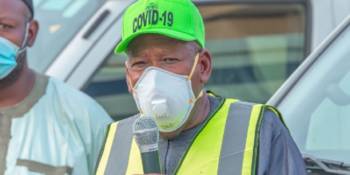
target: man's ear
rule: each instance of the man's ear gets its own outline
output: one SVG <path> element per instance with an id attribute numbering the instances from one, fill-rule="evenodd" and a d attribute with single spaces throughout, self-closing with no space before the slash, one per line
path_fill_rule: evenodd
<path id="1" fill-rule="evenodd" d="M 207 49 L 203 49 L 203 50 L 200 54 L 198 62 L 200 66 L 200 82 L 204 84 L 205 83 L 207 82 L 210 77 L 212 69 L 212 65 L 211 56 Z"/>
<path id="2" fill-rule="evenodd" d="M 29 22 L 28 37 L 27 45 L 28 47 L 32 47 L 34 45 L 39 29 L 39 23 L 35 20 L 33 20 Z"/>

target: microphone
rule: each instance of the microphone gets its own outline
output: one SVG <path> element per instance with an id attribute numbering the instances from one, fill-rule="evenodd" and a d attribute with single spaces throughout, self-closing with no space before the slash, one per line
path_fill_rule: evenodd
<path id="1" fill-rule="evenodd" d="M 146 116 L 142 116 L 135 120 L 135 121 L 133 125 L 133 132 L 135 141 L 139 148 L 141 153 L 142 162 L 143 166 L 144 174 L 153 174 L 151 173 L 161 174 L 161 169 L 158 150 L 159 134 L 159 130 L 155 120 L 151 117 Z"/>

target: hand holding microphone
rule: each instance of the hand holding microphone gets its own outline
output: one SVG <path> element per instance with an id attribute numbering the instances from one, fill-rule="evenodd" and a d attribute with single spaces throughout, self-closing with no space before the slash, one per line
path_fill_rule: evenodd
<path id="1" fill-rule="evenodd" d="M 135 120 L 135 121 L 133 125 L 133 132 L 135 141 L 139 148 L 141 153 L 143 168 L 145 174 L 161 174 L 161 169 L 158 150 L 159 134 L 159 130 L 157 125 L 155 121 L 152 117 L 144 116 L 143 116 Z"/>

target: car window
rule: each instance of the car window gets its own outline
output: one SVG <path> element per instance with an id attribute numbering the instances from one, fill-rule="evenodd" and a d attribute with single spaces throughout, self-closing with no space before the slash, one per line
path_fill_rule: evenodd
<path id="1" fill-rule="evenodd" d="M 236 98 L 241 100 L 259 102 L 266 102 L 269 98 L 285 80 L 297 67 L 305 57 L 306 49 L 305 41 L 307 30 L 305 25 L 306 21 L 306 7 L 302 4 L 297 3 L 275 4 L 238 4 L 226 3 L 224 4 L 199 4 L 197 5 L 203 17 L 206 31 L 206 47 L 210 52 L 212 56 L 213 69 L 211 77 L 206 85 L 206 89 L 209 89 L 218 94 L 227 97 Z M 133 101 L 132 96 L 128 94 L 125 82 L 125 69 L 124 67 L 125 55 L 122 54 L 118 55 L 111 54 L 106 62 L 87 85 L 84 91 L 101 103 L 114 119 L 119 119 L 137 113 L 136 107 Z"/>
<path id="2" fill-rule="evenodd" d="M 205 22 L 206 36 L 206 47 L 211 53 L 213 60 L 213 69 L 211 77 L 206 87 L 223 96 L 248 101 L 264 103 L 292 73 L 305 57 L 305 9 L 303 5 L 299 4 L 269 4 L 249 5 L 226 4 L 222 5 L 212 5 L 200 6 L 199 9 Z"/>
<path id="3" fill-rule="evenodd" d="M 298 146 L 303 154 L 310 154 L 320 158 L 342 161 L 350 163 L 350 139 L 348 135 L 350 132 L 350 59 L 350 51 L 348 47 L 350 44 L 350 27 L 346 27 L 348 28 L 331 44 L 297 83 L 291 91 L 285 97 L 278 107 L 284 115 L 285 119 Z"/>
<path id="4" fill-rule="evenodd" d="M 107 0 L 34 0 L 35 18 L 39 21 L 40 29 L 34 47 L 28 49 L 29 66 L 39 72 L 44 72 L 64 48 L 69 41 L 73 38 L 87 21 L 99 8 Z"/>

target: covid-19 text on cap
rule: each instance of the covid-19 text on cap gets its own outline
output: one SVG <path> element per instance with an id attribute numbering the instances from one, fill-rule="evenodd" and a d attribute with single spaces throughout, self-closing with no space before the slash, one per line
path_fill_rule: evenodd
<path id="1" fill-rule="evenodd" d="M 138 17 L 135 17 L 133 23 L 133 33 L 137 32 L 139 30 L 143 27 L 150 25 L 156 25 L 160 22 L 162 22 L 163 25 L 166 26 L 172 27 L 174 22 L 174 16 L 172 12 L 164 11 L 161 15 L 158 10 L 154 9 L 155 10 L 148 10 L 138 15 Z"/>

